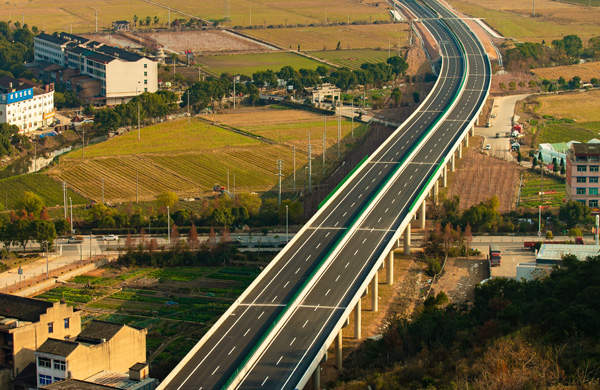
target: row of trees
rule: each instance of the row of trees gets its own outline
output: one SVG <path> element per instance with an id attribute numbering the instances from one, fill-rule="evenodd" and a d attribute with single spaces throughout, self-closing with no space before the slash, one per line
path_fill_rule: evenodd
<path id="1" fill-rule="evenodd" d="M 505 56 L 505 61 L 507 69 L 514 71 L 524 71 L 533 68 L 551 66 L 558 64 L 563 65 L 574 63 L 581 58 L 596 59 L 600 58 L 600 37 L 592 37 L 588 42 L 588 46 L 584 50 L 582 39 L 576 35 L 572 34 L 566 36 L 561 39 L 553 40 L 550 45 L 546 44 L 544 40 L 542 43 L 525 42 L 516 44 L 515 47 L 507 50 Z"/>
<path id="2" fill-rule="evenodd" d="M 25 63 L 33 61 L 34 56 L 33 43 L 33 38 L 34 34 L 26 25 L 21 27 L 19 21 L 13 25 L 9 22 L 0 21 L 0 76 L 6 75 L 12 77 L 21 78 L 19 77 L 33 78 L 33 74 L 25 67 Z M 37 28 L 33 28 L 37 31 Z"/>
<path id="3" fill-rule="evenodd" d="M 106 130 L 115 130 L 121 127 L 131 127 L 138 123 L 138 105 L 139 107 L 139 120 L 143 124 L 156 119 L 165 117 L 176 108 L 177 96 L 172 92 L 165 90 L 161 90 L 155 93 L 150 93 L 146 92 L 135 97 L 127 103 L 121 104 L 113 108 L 106 107 L 95 111 L 94 120 L 96 126 L 101 129 Z"/>

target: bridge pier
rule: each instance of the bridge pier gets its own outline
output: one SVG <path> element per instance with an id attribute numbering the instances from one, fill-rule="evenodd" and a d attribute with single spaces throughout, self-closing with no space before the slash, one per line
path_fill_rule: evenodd
<path id="1" fill-rule="evenodd" d="M 465 134 L 464 143 L 465 145 L 463 146 L 468 147 L 469 145 L 469 134 L 467 134 L 466 136 Z"/>
<path id="2" fill-rule="evenodd" d="M 313 373 L 312 379 L 313 383 L 313 389 L 318 390 L 320 389 L 320 383 L 321 375 L 320 373 L 321 369 L 320 365 L 318 365 Z"/>
<path id="3" fill-rule="evenodd" d="M 372 300 L 372 311 L 378 311 L 378 273 L 376 272 L 373 278 L 372 283 L 372 292 L 371 296 Z"/>
<path id="4" fill-rule="evenodd" d="M 342 369 L 342 331 L 341 329 L 335 339 L 335 365 L 337 369 L 341 371 Z"/>
<path id="5" fill-rule="evenodd" d="M 453 153 L 451 157 L 451 172 L 454 172 L 455 170 L 455 154 Z"/>
<path id="6" fill-rule="evenodd" d="M 393 285 L 393 277 L 394 257 L 394 252 L 393 250 L 389 252 L 389 257 L 388 261 L 386 265 L 387 266 L 386 271 L 386 284 L 390 286 Z"/>
<path id="7" fill-rule="evenodd" d="M 403 235 L 404 237 L 404 254 L 406 255 L 410 255 L 411 245 L 410 247 L 411 235 L 411 223 L 409 223 L 406 228 Z"/>
<path id="8" fill-rule="evenodd" d="M 433 199 L 435 204 L 437 205 L 438 201 L 439 193 L 439 181 L 436 180 L 434 184 L 433 191 Z"/>
<path id="9" fill-rule="evenodd" d="M 423 200 L 421 204 L 420 217 L 420 227 L 421 229 L 425 229 L 426 225 L 426 200 Z"/>
<path id="10" fill-rule="evenodd" d="M 459 143 L 458 148 L 458 157 L 459 159 L 462 158 L 462 143 Z"/>
<path id="11" fill-rule="evenodd" d="M 447 187 L 447 178 L 448 172 L 447 165 L 444 165 L 442 169 L 442 185 L 443 187 Z"/>
<path id="12" fill-rule="evenodd" d="M 355 339 L 360 339 L 361 337 L 361 299 L 359 299 L 355 308 L 355 324 L 354 335 Z"/>
<path id="13" fill-rule="evenodd" d="M 474 125 L 470 128 L 469 132 L 469 136 L 473 137 L 475 134 L 475 125 Z M 477 126 L 479 123 L 479 114 L 477 117 Z"/>

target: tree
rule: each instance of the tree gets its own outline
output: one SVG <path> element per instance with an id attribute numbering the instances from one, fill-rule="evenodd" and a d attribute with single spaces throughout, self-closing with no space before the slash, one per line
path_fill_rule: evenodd
<path id="1" fill-rule="evenodd" d="M 569 201 L 559 207 L 559 218 L 566 224 L 568 229 L 575 227 L 578 223 L 586 223 L 591 215 L 589 209 L 587 205 L 583 203 L 575 201 Z"/>
<path id="2" fill-rule="evenodd" d="M 545 237 L 547 238 L 545 239 L 552 240 L 554 238 L 553 235 L 552 231 L 546 231 Z"/>
<path id="3" fill-rule="evenodd" d="M 391 98 L 394 100 L 395 106 L 395 107 L 399 107 L 399 102 L 400 104 L 402 94 L 399 88 L 395 87 L 397 88 L 394 88 L 391 94 Z"/>
<path id="4" fill-rule="evenodd" d="M 449 253 L 450 248 L 453 242 L 453 239 L 454 231 L 452 226 L 451 223 L 447 223 L 443 230 L 444 248 L 446 255 L 450 254 Z"/>
<path id="5" fill-rule="evenodd" d="M 582 233 L 580 229 L 576 228 L 573 228 L 568 231 L 568 236 L 571 237 L 575 238 L 578 237 L 582 237 Z"/>
<path id="6" fill-rule="evenodd" d="M 420 99 L 420 95 L 418 91 L 414 91 L 412 95 L 413 99 L 415 103 L 418 103 Z"/>
<path id="7" fill-rule="evenodd" d="M 152 22 L 152 18 L 149 16 L 147 16 L 146 19 L 146 26 L 150 26 L 151 22 Z"/>
<path id="8" fill-rule="evenodd" d="M 159 21 L 159 17 L 155 16 L 154 17 L 154 26 L 155 26 L 157 25 Z"/>
<path id="9" fill-rule="evenodd" d="M 464 236 L 466 248 L 466 255 L 468 259 L 470 253 L 471 245 L 473 239 L 471 230 L 471 226 L 468 222 L 465 228 L 464 235 Z"/>
<path id="10" fill-rule="evenodd" d="M 406 71 L 408 70 L 408 64 L 405 60 L 404 58 L 398 56 L 395 56 L 388 58 L 386 62 L 388 64 L 392 67 L 392 72 L 397 76 L 404 76 Z"/>
<path id="11" fill-rule="evenodd" d="M 188 244 L 189 248 L 193 250 L 197 248 L 198 246 L 198 236 L 196 228 L 194 224 L 192 224 L 192 226 L 189 231 L 188 236 Z"/>
<path id="12" fill-rule="evenodd" d="M 31 231 L 29 222 L 25 219 L 20 218 L 15 220 L 9 224 L 6 231 L 7 235 L 13 243 L 21 245 L 23 247 L 23 251 L 25 251 L 28 242 L 31 238 Z"/>
<path id="13" fill-rule="evenodd" d="M 176 193 L 172 191 L 165 191 L 157 196 L 156 199 L 158 206 L 164 208 L 169 207 L 173 207 L 178 201 L 178 197 Z"/>
<path id="14" fill-rule="evenodd" d="M 54 223 L 50 222 L 52 221 L 37 220 L 30 223 L 31 237 L 40 244 L 40 248 L 43 249 L 50 250 L 57 235 Z"/>
<path id="15" fill-rule="evenodd" d="M 504 82 L 500 82 L 499 84 L 499 88 L 502 90 L 506 90 L 507 87 L 505 83 Z"/>
<path id="16" fill-rule="evenodd" d="M 522 159 L 523 159 L 520 151 L 518 151 L 517 154 L 517 160 L 520 165 L 522 161 Z"/>
<path id="17" fill-rule="evenodd" d="M 16 208 L 20 210 L 23 209 L 30 213 L 37 215 L 41 213 L 43 206 L 44 208 L 44 203 L 41 197 L 31 192 L 26 191 L 16 204 Z"/>

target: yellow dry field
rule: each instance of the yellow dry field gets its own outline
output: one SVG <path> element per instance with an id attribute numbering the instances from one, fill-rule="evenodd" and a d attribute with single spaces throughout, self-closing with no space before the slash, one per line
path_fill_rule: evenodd
<path id="1" fill-rule="evenodd" d="M 111 28 L 114 20 L 132 20 L 135 14 L 141 19 L 159 17 L 159 26 L 164 25 L 168 19 L 167 7 L 171 9 L 170 16 L 172 21 L 179 17 L 189 20 L 191 15 L 208 20 L 222 20 L 226 13 L 223 0 L 186 1 L 172 0 L 159 0 L 152 3 L 141 0 L 98 0 L 94 1 L 82 0 L 9 0 L 0 5 L 1 20 L 21 21 L 23 16 L 26 23 L 30 26 L 36 26 L 41 30 L 52 31 L 72 31 L 76 33 L 90 32 L 95 30 L 95 9 L 98 13 L 98 27 L 100 31 Z M 263 0 L 259 2 L 247 0 L 229 0 L 229 20 L 224 24 L 231 27 L 239 25 L 246 27 L 250 25 L 308 24 L 328 22 L 357 21 L 373 21 L 389 19 L 385 5 L 375 6 L 352 0 L 329 0 L 325 2 L 317 0 L 300 0 L 289 2 L 278 0 Z"/>
<path id="2" fill-rule="evenodd" d="M 537 112 L 541 115 L 551 115 L 555 117 L 574 119 L 578 122 L 600 121 L 600 91 L 590 91 L 588 92 L 572 93 L 566 94 L 541 96 L 537 99 L 541 102 L 541 106 Z"/>
<path id="3" fill-rule="evenodd" d="M 542 79 L 555 80 L 559 79 L 561 76 L 567 80 L 571 80 L 573 77 L 578 76 L 584 81 L 589 81 L 593 78 L 600 78 L 600 62 L 589 62 L 589 63 L 565 66 L 552 67 L 548 68 L 540 68 L 532 69 L 532 72 Z"/>
<path id="4" fill-rule="evenodd" d="M 533 8 L 533 1 L 511 0 L 461 0 L 448 2 L 467 15 L 482 18 L 491 26 L 506 37 L 510 37 L 522 41 L 540 42 L 544 39 L 547 43 L 555 39 L 561 39 L 564 35 L 578 34 L 585 43 L 591 36 L 597 36 L 600 32 L 600 7 L 591 7 L 563 2 L 548 0 L 535 0 L 536 17 L 532 18 Z"/>
<path id="5" fill-rule="evenodd" d="M 295 50 L 300 46 L 301 51 L 328 50 L 335 50 L 339 41 L 341 49 L 358 49 L 362 48 L 387 49 L 389 44 L 393 48 L 408 46 L 408 24 L 402 23 L 400 24 L 362 25 L 319 27 L 288 28 L 277 29 L 245 30 L 245 34 Z"/>

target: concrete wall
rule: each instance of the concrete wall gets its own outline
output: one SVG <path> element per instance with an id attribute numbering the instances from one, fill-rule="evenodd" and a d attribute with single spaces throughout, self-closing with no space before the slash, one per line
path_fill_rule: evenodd
<path id="1" fill-rule="evenodd" d="M 121 60 L 114 60 L 106 65 L 106 97 L 109 98 L 124 96 L 135 96 L 137 87 L 137 94 L 143 93 L 145 88 L 150 92 L 156 92 L 158 89 L 157 62 L 145 58 L 135 62 L 129 62 Z M 143 75 L 146 71 L 146 76 Z"/>
<path id="2" fill-rule="evenodd" d="M 74 312 L 72 307 L 56 302 L 52 308 L 48 309 L 47 313 L 40 316 L 40 321 L 12 329 L 8 332 L 13 336 L 14 371 L 15 375 L 35 360 L 34 353 L 49 337 L 60 339 L 74 336 L 80 333 L 81 329 L 81 311 Z M 69 328 L 65 330 L 64 323 L 64 318 L 69 318 Z M 53 322 L 53 333 L 48 333 L 48 324 Z"/>

